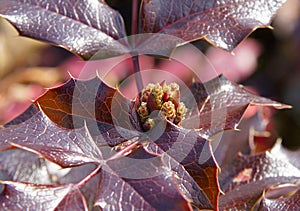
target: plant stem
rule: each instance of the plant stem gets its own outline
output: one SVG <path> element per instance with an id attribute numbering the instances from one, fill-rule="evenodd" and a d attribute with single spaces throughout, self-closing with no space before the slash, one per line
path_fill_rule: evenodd
<path id="1" fill-rule="evenodd" d="M 136 83 L 139 95 L 141 95 L 141 92 L 144 86 L 143 87 L 143 82 L 140 70 L 139 60 L 138 55 L 133 55 L 132 58 L 134 68 L 135 76 Z"/>
<path id="2" fill-rule="evenodd" d="M 131 28 L 131 34 L 133 35 L 137 34 L 138 30 L 137 32 L 138 29 L 137 27 L 138 25 L 138 7 L 139 1 L 137 0 L 133 0 L 132 3 L 132 13 Z"/>
<path id="3" fill-rule="evenodd" d="M 134 70 L 136 83 L 139 95 L 141 98 L 141 92 L 143 88 L 143 82 L 142 77 L 140 72 L 140 68 L 138 54 L 132 53 L 132 58 Z M 138 9 L 139 1 L 137 0 L 133 0 L 132 3 L 132 12 L 131 31 L 132 35 L 135 36 L 138 32 Z M 133 46 L 135 46 L 135 37 L 134 36 L 132 41 L 133 42 Z"/>

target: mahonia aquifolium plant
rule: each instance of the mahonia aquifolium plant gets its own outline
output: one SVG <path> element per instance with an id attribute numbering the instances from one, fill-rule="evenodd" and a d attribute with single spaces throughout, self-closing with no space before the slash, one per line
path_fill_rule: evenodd
<path id="1" fill-rule="evenodd" d="M 156 121 L 160 119 L 165 118 L 170 121 L 177 125 L 180 125 L 180 123 L 185 117 L 187 109 L 184 103 L 180 102 L 180 98 L 179 85 L 173 82 L 167 85 L 165 81 L 160 84 L 158 83 L 155 84 L 151 83 L 146 86 L 142 91 L 142 95 L 140 99 L 140 103 L 137 109 L 143 128 L 146 131 L 150 130 L 154 126 Z"/>
<path id="2" fill-rule="evenodd" d="M 283 149 L 259 152 L 267 147 L 261 142 L 254 142 L 255 134 L 250 140 L 253 147 L 248 144 L 249 128 L 258 128 L 261 133 L 267 126 L 268 118 L 258 113 L 239 127 L 240 133 L 225 134 L 227 130 L 235 130 L 248 107 L 256 105 L 278 108 L 290 108 L 286 105 L 254 95 L 221 75 L 205 83 L 195 82 L 189 87 L 190 97 L 180 100 L 179 86 L 175 83 L 167 84 L 163 82 L 149 85 L 143 89 L 142 77 L 136 77 L 136 84 L 141 94 L 137 101 L 126 98 L 116 89 L 107 85 L 99 77 L 89 80 L 71 79 L 61 86 L 49 89 L 40 97 L 20 116 L 0 128 L 0 210 L 81 210 L 85 211 L 94 210 L 112 211 L 125 210 L 162 211 L 177 210 L 183 211 L 202 210 L 300 210 L 300 180 L 299 151 L 293 152 Z M 111 8 L 105 0 L 0 0 L 0 16 L 8 20 L 22 35 L 61 46 L 86 60 L 95 60 L 131 54 L 133 66 L 125 63 L 124 69 L 140 74 L 139 55 L 166 57 L 174 61 L 171 55 L 177 47 L 203 38 L 215 46 L 231 51 L 255 29 L 269 26 L 273 16 L 286 0 L 238 0 L 232 1 L 210 0 L 187 1 L 181 0 L 139 0 L 128 1 L 132 6 L 131 34 L 127 34 L 123 18 L 119 12 Z M 71 170 L 66 174 L 49 171 L 48 161 Z M 195 125 L 182 124 L 184 118 L 189 121 L 193 119 L 202 119 Z M 153 135 L 160 124 L 166 123 L 157 137 Z M 93 75 L 96 71 L 104 76 L 101 70 L 87 68 Z M 131 12 L 120 2 L 120 8 L 124 12 Z M 195 100 L 196 104 L 187 106 L 190 100 Z M 206 74 L 197 62 L 197 69 Z M 183 72 L 176 64 L 174 70 Z M 187 58 L 181 54 L 178 61 Z M 153 132 L 141 133 L 140 129 Z M 212 142 L 222 136 L 219 142 Z M 250 153 L 241 155 L 240 151 Z M 133 105 L 136 111 L 132 112 Z"/>

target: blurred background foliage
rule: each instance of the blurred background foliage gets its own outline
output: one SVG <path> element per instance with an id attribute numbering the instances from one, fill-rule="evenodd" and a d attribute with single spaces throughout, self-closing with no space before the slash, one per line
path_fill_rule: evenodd
<path id="1" fill-rule="evenodd" d="M 282 137 L 284 145 L 290 148 L 296 148 L 300 146 L 300 21 L 300 0 L 288 0 L 286 4 L 282 7 L 272 23 L 273 29 L 258 29 L 246 40 L 234 50 L 234 55 L 211 46 L 202 40 L 192 43 L 203 51 L 218 73 L 222 73 L 229 79 L 247 86 L 261 95 L 292 105 L 293 109 L 274 112 L 272 125 L 274 137 Z M 86 63 L 65 50 L 60 48 L 19 36 L 16 31 L 7 21 L 0 18 L 0 125 L 5 123 L 21 113 L 30 105 L 31 101 L 39 96 L 48 88 L 65 82 L 71 76 L 78 77 Z M 145 56 L 140 57 L 142 69 L 156 68 L 166 70 L 188 82 L 193 78 L 188 68 L 178 63 Z M 108 75 L 105 80 L 112 85 L 118 84 L 132 73 L 131 62 L 125 59 L 122 63 L 117 65 Z M 131 0 L 108 0 L 108 4 L 122 13 L 129 34 L 130 30 L 131 8 Z M 102 61 L 97 69 L 112 66 L 124 58 L 114 58 Z M 184 49 L 178 53 L 186 59 L 196 59 Z M 204 65 L 199 61 L 191 61 L 196 65 Z M 96 74 L 92 73 L 88 78 Z"/>

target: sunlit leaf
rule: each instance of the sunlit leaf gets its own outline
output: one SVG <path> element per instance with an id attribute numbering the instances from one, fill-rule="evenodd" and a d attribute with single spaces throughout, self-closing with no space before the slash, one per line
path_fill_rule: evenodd
<path id="1" fill-rule="evenodd" d="M 1 0 L 0 14 L 14 25 L 21 35 L 62 46 L 67 49 L 87 59 L 94 55 L 97 51 L 102 50 L 96 55 L 99 57 L 107 57 L 119 55 L 127 52 L 126 43 L 120 43 L 117 40 L 126 36 L 123 20 L 120 14 L 116 11 L 110 8 L 104 1 L 90 0 L 76 0 L 66 1 L 58 0 L 52 1 L 48 0 L 44 1 L 34 0 Z"/>
<path id="2" fill-rule="evenodd" d="M 297 183 L 300 178 L 300 170 L 295 167 L 288 162 L 280 159 L 268 152 L 256 155 L 241 155 L 231 164 L 222 170 L 220 177 L 220 185 L 225 194 L 220 197 L 220 207 L 224 210 L 229 210 L 233 208 L 250 210 L 256 203 L 267 188 L 278 185 L 288 183 Z"/>
<path id="3" fill-rule="evenodd" d="M 235 1 L 231 0 L 226 1 L 214 0 L 185 1 L 181 0 L 163 1 L 165 0 L 142 0 L 141 18 L 142 22 L 141 28 L 141 32 L 152 33 L 158 33 L 170 35 L 183 39 L 181 44 L 203 38 L 218 47 L 231 51 L 254 30 L 259 27 L 268 27 L 272 18 L 286 0 L 252 0 L 248 1 L 240 0 Z"/>

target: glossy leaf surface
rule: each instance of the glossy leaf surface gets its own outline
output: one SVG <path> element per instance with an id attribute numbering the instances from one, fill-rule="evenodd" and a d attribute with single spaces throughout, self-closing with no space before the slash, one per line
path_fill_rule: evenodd
<path id="1" fill-rule="evenodd" d="M 184 121 L 181 128 L 164 120 L 151 130 L 145 133 L 141 127 L 135 109 L 135 101 L 127 99 L 116 89 L 108 86 L 98 78 L 84 81 L 71 79 L 63 85 L 50 89 L 43 95 L 24 113 L 4 126 L 0 131 L 1 151 L 18 148 L 35 153 L 63 167 L 74 167 L 94 164 L 100 168 L 99 173 L 91 169 L 84 175 L 73 177 L 73 174 L 60 177 L 55 180 L 67 184 L 77 182 L 84 178 L 94 181 L 88 184 L 98 185 L 98 188 L 88 191 L 95 186 L 87 185 L 83 192 L 88 207 L 92 208 L 94 204 L 104 209 L 111 209 L 116 210 L 123 209 L 162 210 L 180 207 L 184 210 L 192 210 L 190 202 L 199 209 L 217 209 L 220 192 L 218 178 L 218 166 L 215 161 L 209 141 L 201 136 L 203 130 L 212 133 L 207 124 L 203 124 L 193 129 L 185 128 Z M 192 119 L 194 114 L 199 114 L 202 121 L 210 114 L 225 109 L 233 118 L 226 119 L 228 123 L 226 129 L 234 129 L 233 125 L 237 125 L 247 106 L 259 104 L 281 108 L 287 106 L 252 94 L 221 76 L 203 84 L 197 83 L 193 84 L 191 89 L 192 97 L 196 103 L 193 108 L 186 102 L 189 112 L 187 119 Z M 70 200 L 74 200 L 82 195 L 69 194 Z M 224 123 L 222 119 L 215 119 L 216 126 Z M 118 190 L 111 197 L 111 189 Z M 239 111 L 240 116 L 233 112 L 235 109 Z M 123 198 L 122 202 L 118 203 L 121 196 Z M 223 131 L 220 127 L 216 131 Z"/>
<path id="2" fill-rule="evenodd" d="M 296 184 L 299 180 L 300 176 L 300 170 L 295 167 L 286 161 L 276 158 L 276 156 L 266 151 L 265 153 L 256 155 L 241 155 L 231 164 L 223 170 L 220 176 L 220 185 L 225 194 L 220 197 L 220 204 L 221 210 L 229 210 L 235 208 L 248 210 L 255 206 L 255 205 L 266 189 L 276 185 L 294 183 Z"/>
<path id="3" fill-rule="evenodd" d="M 218 167 L 211 152 L 210 144 L 207 140 L 198 135 L 195 131 L 176 127 L 170 124 L 171 125 L 167 125 L 166 132 L 156 140 L 148 145 L 147 148 L 150 151 L 155 152 L 164 156 L 164 160 L 168 164 L 170 168 L 174 170 L 176 174 L 178 183 L 180 188 L 183 192 L 198 208 L 215 209 L 217 206 L 217 202 L 220 190 L 217 179 Z"/>
<path id="4" fill-rule="evenodd" d="M 123 54 L 126 50 L 126 43 L 120 44 L 117 40 L 126 36 L 123 21 L 121 15 L 116 11 L 110 8 L 104 1 L 90 0 L 82 0 L 78 1 L 74 0 L 67 1 L 59 0 L 52 1 L 48 0 L 44 1 L 34 0 L 1 0 L 0 14 L 14 25 L 20 33 L 22 35 L 59 45 L 87 59 L 100 50 L 98 57 L 108 57 Z"/>
<path id="5" fill-rule="evenodd" d="M 0 205 L 1 209 L 6 210 L 55 210 L 53 209 L 62 210 L 66 210 L 70 209 L 77 210 L 87 210 L 86 205 L 80 192 L 75 186 L 71 185 L 60 186 L 42 185 L 37 185 L 24 183 L 5 181 L 1 183 L 5 184 L 5 191 L 0 195 L 0 199 L 1 203 Z"/>
<path id="6" fill-rule="evenodd" d="M 179 0 L 166 1 L 162 0 L 143 0 L 142 4 L 141 17 L 142 23 L 141 32 L 152 33 L 159 33 L 171 35 L 183 39 L 181 44 L 203 38 L 218 47 L 231 51 L 256 28 L 261 27 L 268 27 L 273 16 L 286 0 L 252 0 L 248 1 L 240 0 L 235 1 L 233 0 L 222 1 L 218 0 L 191 0 L 187 1 Z"/>
<path id="7" fill-rule="evenodd" d="M 268 198 L 264 196 L 260 204 L 259 210 L 263 211 L 272 210 L 299 210 L 300 208 L 300 197 L 299 184 L 298 187 L 296 186 L 293 193 L 289 193 L 292 195 L 281 196 L 277 198 Z"/>
<path id="8" fill-rule="evenodd" d="M 172 172 L 164 164 L 160 156 L 148 154 L 141 146 L 127 157 L 109 161 L 107 166 L 104 167 L 101 172 L 100 187 L 95 204 L 105 210 L 128 210 L 132 209 L 145 210 L 173 210 L 177 209 L 184 210 L 192 210 L 188 202 L 179 190 Z M 112 194 L 112 189 L 115 192 Z M 120 197 L 122 201 L 120 204 Z"/>
<path id="9" fill-rule="evenodd" d="M 198 128 L 200 133 L 205 137 L 209 137 L 217 133 L 225 130 L 236 129 L 242 117 L 248 106 L 254 105 L 263 106 L 272 106 L 279 109 L 282 108 L 289 108 L 290 106 L 259 96 L 253 94 L 245 89 L 240 85 L 231 82 L 221 75 L 205 83 L 195 83 L 190 87 L 191 95 L 186 95 L 183 100 L 189 110 L 185 121 L 182 123 L 183 127 L 190 128 Z M 197 103 L 191 103 L 194 99 Z"/>
<path id="10" fill-rule="evenodd" d="M 22 150 L 14 149 L 16 150 L 10 150 L 0 153 L 0 171 L 5 175 L 7 180 L 22 182 L 34 183 L 45 184 L 49 184 L 53 183 L 51 176 L 48 170 L 47 164 L 45 160 L 32 153 Z"/>

